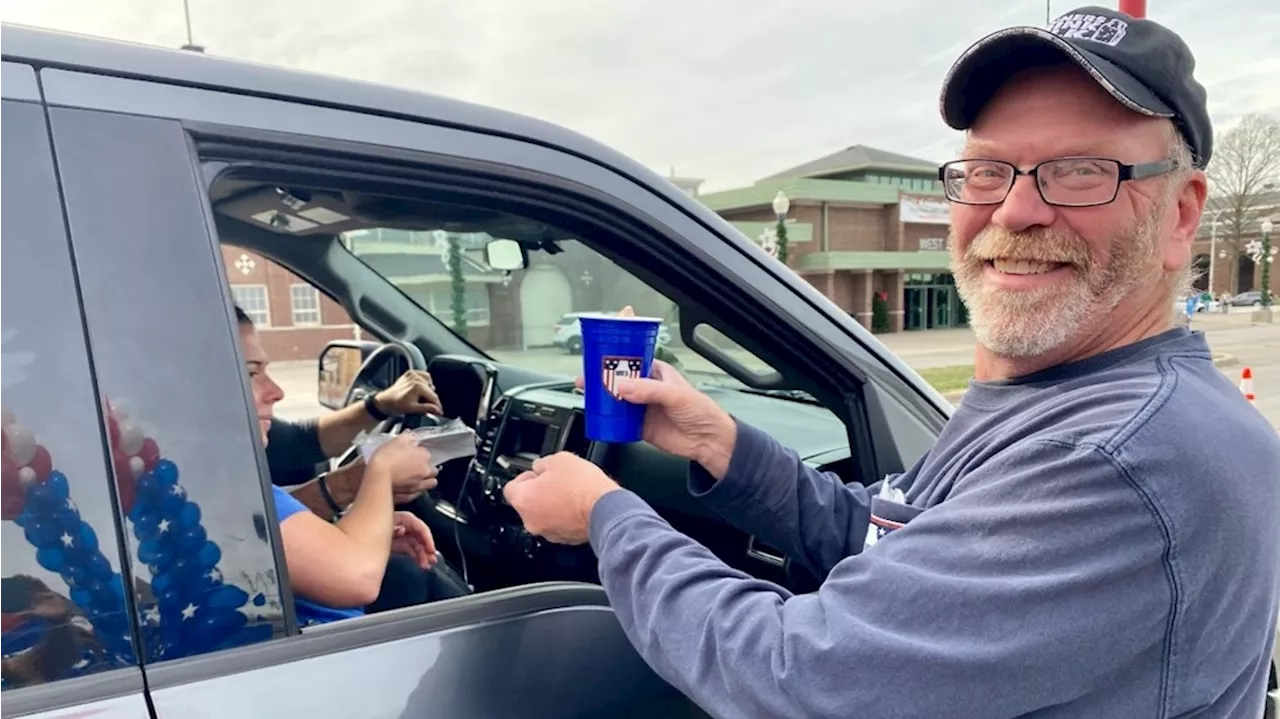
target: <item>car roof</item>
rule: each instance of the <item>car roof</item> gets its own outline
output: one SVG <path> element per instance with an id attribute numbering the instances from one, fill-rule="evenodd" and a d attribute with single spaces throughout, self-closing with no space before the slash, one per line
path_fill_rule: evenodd
<path id="1" fill-rule="evenodd" d="M 524 115 L 429 93 L 194 52 L 0 22 L 0 54 L 4 59 L 44 67 L 78 70 L 293 101 L 441 125 L 532 142 L 557 149 L 611 168 L 689 208 L 685 193 L 657 173 L 601 143 L 563 127 Z"/>

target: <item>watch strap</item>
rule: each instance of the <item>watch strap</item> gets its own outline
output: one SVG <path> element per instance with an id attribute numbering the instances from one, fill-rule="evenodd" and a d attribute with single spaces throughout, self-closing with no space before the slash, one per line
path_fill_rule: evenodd
<path id="1" fill-rule="evenodd" d="M 376 394 L 370 392 L 365 398 L 363 402 L 366 412 L 376 420 L 381 421 L 388 419 L 389 415 L 381 411 L 376 405 Z"/>

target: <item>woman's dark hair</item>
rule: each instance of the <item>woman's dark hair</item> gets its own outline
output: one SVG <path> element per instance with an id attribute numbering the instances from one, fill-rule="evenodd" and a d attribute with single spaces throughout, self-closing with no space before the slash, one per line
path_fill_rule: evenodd
<path id="1" fill-rule="evenodd" d="M 239 325 L 250 327 L 254 327 L 254 323 L 251 317 L 239 306 L 235 305 L 234 307 L 236 319 Z"/>

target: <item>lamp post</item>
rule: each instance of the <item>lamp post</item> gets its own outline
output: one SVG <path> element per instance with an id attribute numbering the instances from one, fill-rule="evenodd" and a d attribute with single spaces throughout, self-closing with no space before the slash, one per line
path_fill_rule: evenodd
<path id="1" fill-rule="evenodd" d="M 777 257 L 785 266 L 788 256 L 788 243 L 786 225 L 786 221 L 790 206 L 790 201 L 780 189 L 771 204 L 777 219 L 776 235 L 777 239 Z"/>

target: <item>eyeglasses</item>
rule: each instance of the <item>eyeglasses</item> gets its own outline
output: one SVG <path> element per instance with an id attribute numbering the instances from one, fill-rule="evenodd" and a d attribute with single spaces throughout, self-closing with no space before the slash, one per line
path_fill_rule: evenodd
<path id="1" fill-rule="evenodd" d="M 971 205 L 991 205 L 1003 203 L 1020 174 L 1034 177 L 1041 197 L 1046 204 L 1065 207 L 1085 207 L 1109 204 L 1116 199 L 1121 181 L 1151 178 L 1172 171 L 1176 164 L 1170 159 L 1133 165 L 1106 158 L 1072 157 L 1045 161 L 1025 171 L 1006 161 L 983 159 L 967 159 L 948 162 L 939 168 L 939 176 L 947 198 L 953 202 Z"/>

